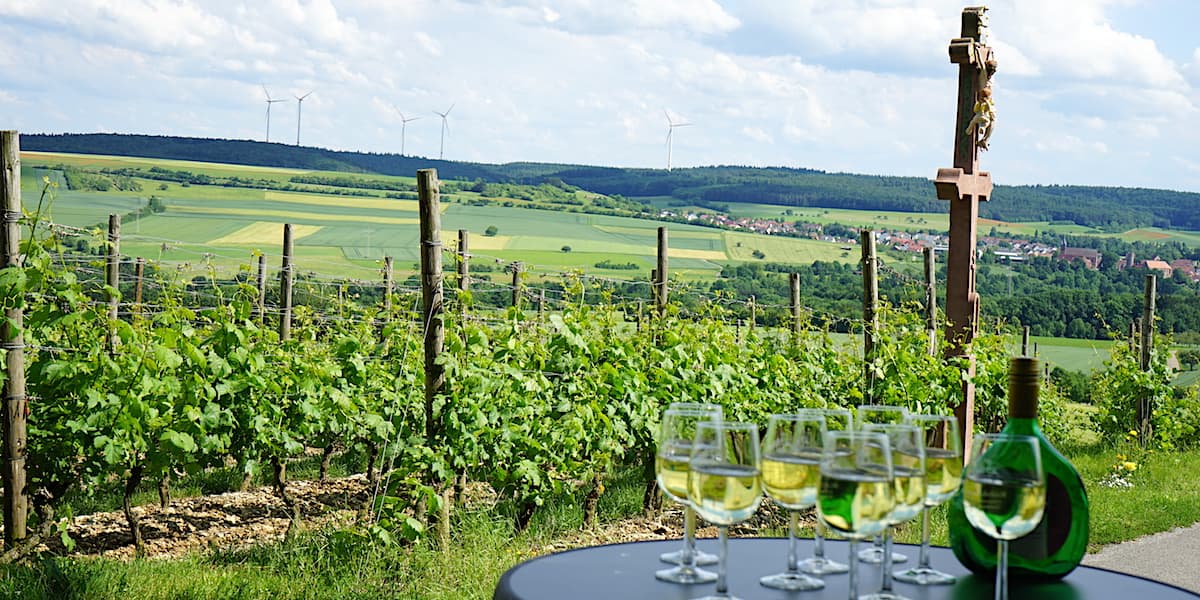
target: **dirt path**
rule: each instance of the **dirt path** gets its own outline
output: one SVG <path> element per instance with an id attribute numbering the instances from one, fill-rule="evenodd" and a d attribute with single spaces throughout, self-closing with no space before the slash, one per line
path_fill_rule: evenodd
<path id="1" fill-rule="evenodd" d="M 268 486 L 250 491 L 177 499 L 165 510 L 155 504 L 136 507 L 134 511 L 141 522 L 148 558 L 174 558 L 211 547 L 236 548 L 283 539 L 289 523 L 285 507 Z M 297 498 L 305 527 L 310 529 L 331 523 L 350 523 L 367 500 L 370 489 L 363 474 L 326 481 L 297 481 L 289 483 L 289 491 Z M 678 538 L 683 534 L 683 512 L 677 505 L 670 503 L 657 515 L 632 517 L 587 530 L 569 532 L 555 537 L 553 541 L 531 549 L 537 555 L 584 546 L 633 541 Z M 99 556 L 121 559 L 134 558 L 134 549 L 124 514 L 120 510 L 75 517 L 68 531 L 77 545 L 69 554 L 56 538 L 45 547 L 57 554 Z M 749 522 L 731 528 L 731 536 L 755 536 L 762 528 L 786 528 L 786 515 L 765 500 L 763 506 Z M 716 537 L 716 527 L 699 527 L 697 537 Z M 474 496 L 491 497 L 485 490 L 478 490 Z M 802 519 L 811 525 L 811 514 Z"/>
<path id="2" fill-rule="evenodd" d="M 289 523 L 286 508 L 267 486 L 250 491 L 177 499 L 165 510 L 154 504 L 133 508 L 140 520 L 148 558 L 171 558 L 208 547 L 242 547 L 283 538 Z M 296 498 L 306 527 L 317 527 L 330 522 L 353 520 L 356 511 L 367 501 L 369 490 L 365 475 L 323 481 L 289 481 L 288 490 Z M 56 538 L 45 549 L 74 556 L 86 555 L 119 558 L 133 558 L 134 549 L 126 520 L 121 510 L 75 517 L 68 532 L 77 544 L 69 554 Z"/>

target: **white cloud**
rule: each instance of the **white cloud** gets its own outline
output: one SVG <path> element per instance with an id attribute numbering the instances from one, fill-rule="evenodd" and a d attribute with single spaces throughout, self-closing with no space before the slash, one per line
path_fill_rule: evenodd
<path id="1" fill-rule="evenodd" d="M 760 143 L 771 144 L 775 142 L 772 136 L 760 127 L 747 127 L 741 127 L 741 132 L 750 139 Z"/>
<path id="2" fill-rule="evenodd" d="M 426 32 L 418 31 L 412 35 L 422 49 L 431 56 L 438 57 L 442 55 L 442 49 L 441 44 Z"/>
<path id="3" fill-rule="evenodd" d="M 18 100 L 15 96 L 7 92 L 0 90 L 0 103 L 14 103 Z"/>

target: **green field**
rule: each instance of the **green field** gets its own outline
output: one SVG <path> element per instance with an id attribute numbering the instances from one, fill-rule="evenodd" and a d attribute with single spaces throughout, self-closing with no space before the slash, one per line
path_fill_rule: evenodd
<path id="1" fill-rule="evenodd" d="M 60 164 L 90 169 L 159 167 L 215 177 L 249 177 L 285 184 L 295 174 L 312 174 L 413 184 L 414 178 L 223 165 L 183 161 L 41 153 L 25 153 L 22 186 L 26 207 L 33 210 L 45 176 L 59 183 L 48 211 L 53 222 L 74 226 L 100 226 L 111 212 L 127 214 L 144 206 L 152 194 L 165 202 L 165 212 L 123 222 L 122 251 L 128 254 L 200 268 L 208 260 L 221 269 L 234 269 L 252 262 L 254 252 L 278 255 L 284 223 L 293 223 L 298 264 L 301 269 L 360 278 L 374 277 L 383 256 L 393 256 L 401 273 L 418 260 L 418 218 L 416 201 L 385 198 L 383 190 L 368 190 L 369 197 L 179 183 L 137 178 L 143 189 L 138 192 L 88 192 L 67 190 L 60 171 L 48 168 Z M 493 205 L 475 206 L 464 202 L 478 199 L 478 193 L 443 193 L 442 238 L 448 248 L 456 242 L 460 228 L 471 233 L 471 252 L 476 260 L 501 262 L 522 261 L 534 272 L 555 273 L 570 269 L 597 270 L 595 263 L 636 264 L 639 270 L 607 271 L 621 278 L 644 278 L 656 264 L 658 221 Z M 830 243 L 729 232 L 698 226 L 671 224 L 669 230 L 671 274 L 682 279 L 709 278 L 727 262 L 762 260 L 803 263 L 815 260 L 848 261 L 855 259 Z M 482 234 L 490 227 L 497 228 L 494 237 Z M 529 205 L 529 201 L 513 200 L 514 206 Z M 766 257 L 755 258 L 752 251 L 760 250 Z M 304 184 L 313 189 L 333 188 Z"/>

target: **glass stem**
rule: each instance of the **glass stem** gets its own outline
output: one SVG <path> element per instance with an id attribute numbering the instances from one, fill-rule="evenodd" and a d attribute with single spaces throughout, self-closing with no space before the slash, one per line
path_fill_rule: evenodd
<path id="1" fill-rule="evenodd" d="M 787 561 L 787 572 L 790 574 L 798 574 L 797 540 L 798 511 L 789 511 L 790 522 L 789 523 L 789 547 Z"/>
<path id="2" fill-rule="evenodd" d="M 922 509 L 922 542 L 919 553 L 919 558 L 918 567 L 922 569 L 931 569 L 930 557 L 929 556 L 930 538 L 929 517 L 930 507 L 925 505 Z"/>
<path id="3" fill-rule="evenodd" d="M 694 566 L 696 555 L 695 529 L 696 525 L 695 513 L 690 505 L 685 505 L 684 516 L 685 524 L 685 543 L 681 560 L 682 566 Z"/>
<path id="4" fill-rule="evenodd" d="M 728 591 L 726 575 L 727 575 L 727 566 L 726 562 L 727 552 L 727 526 L 718 526 L 719 532 L 720 546 L 718 576 L 715 592 L 720 595 L 727 595 Z"/>
<path id="5" fill-rule="evenodd" d="M 890 525 L 885 531 L 883 536 L 884 544 L 884 550 L 882 566 L 882 571 L 881 592 L 892 592 L 892 582 L 893 584 L 892 573 L 893 562 L 892 557 L 892 528 Z"/>
<path id="6" fill-rule="evenodd" d="M 1008 540 L 998 540 L 997 547 L 998 556 L 996 568 L 996 578 L 994 600 L 1007 600 L 1008 596 L 1008 581 L 1007 577 L 1008 559 Z"/>
<path id="7" fill-rule="evenodd" d="M 858 565 L 858 560 L 857 539 L 851 538 L 849 541 L 848 571 L 849 579 L 848 583 L 849 589 L 848 600 L 858 600 L 858 579 L 857 575 Z"/>
<path id="8" fill-rule="evenodd" d="M 819 559 L 824 559 L 824 527 L 820 517 L 816 521 L 814 532 L 814 556 Z"/>

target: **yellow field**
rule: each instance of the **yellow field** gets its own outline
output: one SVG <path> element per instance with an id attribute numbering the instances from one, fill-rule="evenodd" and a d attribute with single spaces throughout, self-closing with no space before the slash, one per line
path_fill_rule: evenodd
<path id="1" fill-rule="evenodd" d="M 352 196 L 336 196 L 290 192 L 266 191 L 265 200 L 324 206 L 402 211 L 415 213 L 419 211 L 419 203 L 414 200 L 386 199 L 358 197 Z M 444 213 L 446 204 L 440 205 Z"/>
<path id="2" fill-rule="evenodd" d="M 689 258 L 721 261 L 728 260 L 729 257 L 723 251 L 688 249 L 669 248 L 668 253 L 668 257 Z"/>
<path id="3" fill-rule="evenodd" d="M 269 245 L 280 246 L 283 241 L 283 228 L 279 222 L 256 222 L 227 235 L 208 241 L 207 244 L 215 246 L 224 245 Z M 292 225 L 293 240 L 298 240 L 322 230 L 322 226 L 304 225 Z"/>
<path id="4" fill-rule="evenodd" d="M 487 236 L 471 235 L 469 238 L 469 250 L 502 250 L 507 248 L 511 242 L 512 236 L 497 235 L 495 236 Z M 457 230 L 443 230 L 442 235 L 442 240 L 453 240 L 453 244 L 457 244 L 458 236 Z"/>
<path id="5" fill-rule="evenodd" d="M 725 231 L 724 234 L 726 247 L 731 259 L 745 261 L 762 260 L 773 262 L 810 263 L 817 260 L 840 262 L 851 262 L 857 259 L 858 249 L 848 253 L 840 249 L 838 244 L 814 240 L 776 236 L 767 236 L 745 233 Z M 765 256 L 761 260 L 753 256 L 755 250 L 761 251 Z"/>
<path id="6" fill-rule="evenodd" d="M 229 207 L 216 208 L 189 206 L 172 206 L 171 211 L 177 213 L 229 215 L 272 217 L 279 217 L 282 222 L 295 219 L 305 219 L 323 221 L 356 222 L 380 224 L 409 225 L 418 225 L 418 218 L 377 217 L 369 216 L 341 215 L 334 215 L 322 213 L 310 213 L 285 210 L 228 208 Z"/>

